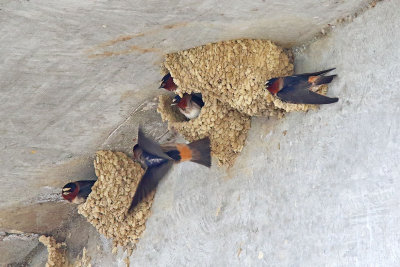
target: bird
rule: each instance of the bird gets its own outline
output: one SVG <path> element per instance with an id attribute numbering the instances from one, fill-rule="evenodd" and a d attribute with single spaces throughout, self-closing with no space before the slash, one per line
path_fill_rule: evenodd
<path id="1" fill-rule="evenodd" d="M 336 75 L 325 76 L 322 75 L 335 69 L 336 68 L 332 68 L 318 72 L 298 74 L 297 75 L 274 78 L 267 81 L 265 85 L 267 90 L 274 95 L 284 102 L 298 104 L 329 104 L 337 102 L 339 100 L 336 97 L 332 98 L 322 95 L 312 91 L 312 89 L 317 87 L 321 85 L 330 83 Z"/>
<path id="2" fill-rule="evenodd" d="M 171 105 L 176 105 L 181 113 L 187 118 L 189 119 L 193 119 L 198 117 L 200 113 L 201 109 L 204 105 L 204 103 L 202 99 L 202 95 L 200 93 L 196 93 L 188 94 L 185 93 L 182 98 L 178 95 L 177 94 L 173 100 Z"/>
<path id="3" fill-rule="evenodd" d="M 211 167 L 210 140 L 208 137 L 186 144 L 181 143 L 173 144 L 167 144 L 161 145 L 146 135 L 140 126 L 139 128 L 138 133 L 137 143 L 133 148 L 133 159 L 141 164 L 145 171 L 144 175 L 139 183 L 131 204 L 129 210 L 133 209 L 136 206 L 156 188 L 158 184 L 171 168 L 174 163 L 178 163 L 186 161 L 191 161 L 207 167 Z"/>
<path id="4" fill-rule="evenodd" d="M 81 181 L 77 181 L 68 183 L 63 187 L 62 192 L 62 197 L 66 200 L 70 202 L 75 204 L 79 204 L 84 203 L 91 192 L 91 189 L 94 184 L 97 180 L 79 180 Z"/>
<path id="5" fill-rule="evenodd" d="M 174 83 L 173 78 L 170 73 L 168 73 L 162 78 L 160 87 L 159 87 L 160 89 L 163 88 L 169 91 L 175 91 L 177 89 L 177 85 Z"/>

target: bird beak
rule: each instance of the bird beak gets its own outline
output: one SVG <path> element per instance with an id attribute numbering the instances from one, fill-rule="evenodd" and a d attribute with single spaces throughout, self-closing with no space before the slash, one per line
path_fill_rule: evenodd
<path id="1" fill-rule="evenodd" d="M 171 106 L 175 106 L 180 102 L 176 99 L 173 99 L 171 105 Z"/>
<path id="2" fill-rule="evenodd" d="M 158 89 L 160 89 L 164 88 L 165 84 L 166 83 L 162 83 L 159 87 Z"/>
<path id="3" fill-rule="evenodd" d="M 72 192 L 63 192 L 63 195 L 68 195 Z"/>
<path id="4" fill-rule="evenodd" d="M 70 188 L 63 188 L 62 190 L 63 192 L 70 191 L 72 189 Z"/>

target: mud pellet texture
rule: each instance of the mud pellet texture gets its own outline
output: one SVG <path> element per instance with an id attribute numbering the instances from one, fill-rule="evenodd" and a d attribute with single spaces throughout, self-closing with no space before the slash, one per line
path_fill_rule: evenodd
<path id="1" fill-rule="evenodd" d="M 119 246 L 131 253 L 145 229 L 145 223 L 150 214 L 150 209 L 152 204 L 155 191 L 149 195 L 133 209 L 129 212 L 130 205 L 139 183 L 145 171 L 140 165 L 121 152 L 103 151 L 98 151 L 94 163 L 95 171 L 98 179 L 92 188 L 92 191 L 86 202 L 80 205 L 78 209 L 79 213 L 86 217 L 89 222 L 104 236 L 113 240 L 114 252 Z"/>
<path id="2" fill-rule="evenodd" d="M 243 147 L 250 127 L 250 116 L 275 116 L 279 118 L 283 117 L 286 112 L 297 111 L 306 111 L 317 107 L 313 105 L 303 105 L 284 103 L 270 93 L 265 87 L 265 83 L 269 79 L 293 74 L 293 59 L 291 54 L 270 41 L 264 40 L 240 39 L 213 43 L 166 55 L 164 64 L 161 69 L 162 74 L 170 73 L 178 87 L 176 93 L 182 96 L 185 93 L 201 93 L 205 104 L 198 118 L 188 121 L 175 107 L 171 107 L 171 99 L 167 96 L 160 96 L 158 111 L 164 121 L 168 121 L 169 128 L 181 133 L 189 142 L 208 136 L 211 140 L 212 155 L 216 157 L 221 165 L 232 165 Z"/>

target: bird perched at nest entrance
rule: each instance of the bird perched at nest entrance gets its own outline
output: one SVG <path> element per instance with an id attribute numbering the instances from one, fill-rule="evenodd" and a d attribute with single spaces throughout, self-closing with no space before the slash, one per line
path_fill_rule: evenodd
<path id="1" fill-rule="evenodd" d="M 193 119 L 198 117 L 201 111 L 201 109 L 204 105 L 204 103 L 202 99 L 202 95 L 199 93 L 187 94 L 185 93 L 182 98 L 178 95 L 176 95 L 172 102 L 172 106 L 176 105 L 181 113 L 187 118 L 189 119 Z"/>
<path id="2" fill-rule="evenodd" d="M 66 200 L 75 204 L 80 204 L 86 201 L 87 197 L 91 193 L 91 189 L 94 184 L 97 180 L 80 180 L 82 181 L 77 181 L 69 183 L 64 186 L 62 190 L 62 197 Z"/>
<path id="3" fill-rule="evenodd" d="M 170 73 L 168 73 L 162 78 L 160 87 L 158 88 L 163 88 L 169 91 L 175 91 L 177 89 L 177 85 L 174 83 L 173 78 Z"/>
<path id="4" fill-rule="evenodd" d="M 333 68 L 322 71 L 313 73 L 307 73 L 290 76 L 281 77 L 269 79 L 266 83 L 266 88 L 269 92 L 277 97 L 281 100 L 288 103 L 299 104 L 329 104 L 337 102 L 339 98 L 331 98 L 317 93 L 312 91 L 312 89 L 317 88 L 321 85 L 330 83 L 336 75 L 325 76 L 322 75 L 335 69 Z"/>

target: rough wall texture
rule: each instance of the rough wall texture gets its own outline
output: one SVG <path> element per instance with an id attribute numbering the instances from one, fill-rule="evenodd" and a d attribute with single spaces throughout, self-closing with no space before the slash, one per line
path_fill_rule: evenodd
<path id="1" fill-rule="evenodd" d="M 306 0 L 299 5 L 295 0 L 285 2 L 270 0 L 247 3 L 239 0 L 217 3 L 213 1 L 148 1 L 144 4 L 137 1 L 100 1 L 92 2 L 39 0 L 35 1 L 3 1 L 0 5 L 0 41 L 2 48 L 0 55 L 0 86 L 1 90 L 0 123 L 2 153 L 0 163 L 3 196 L 0 202 L 0 208 L 34 201 L 38 193 L 45 193 L 47 185 L 54 190 L 76 175 L 93 175 L 88 166 L 94 153 L 113 130 L 138 106 L 146 99 L 158 94 L 159 67 L 163 54 L 215 41 L 239 38 L 266 38 L 286 44 L 299 43 L 310 38 L 328 23 L 357 9 L 369 1 L 357 0 L 343 2 Z"/>
<path id="2" fill-rule="evenodd" d="M 135 265 L 248 265 L 297 265 L 302 266 L 333 265 L 366 266 L 370 265 L 395 266 L 400 261 L 398 251 L 399 237 L 399 159 L 399 74 L 399 1 L 389 0 L 380 3 L 348 25 L 336 27 L 332 33 L 312 44 L 296 56 L 296 72 L 311 71 L 336 65 L 339 76 L 331 86 L 329 92 L 340 97 L 339 103 L 306 113 L 291 114 L 283 121 L 276 122 L 262 118 L 254 119 L 247 144 L 234 169 L 227 172 L 216 168 L 206 172 L 191 162 L 176 168 L 160 186 L 145 233 L 131 259 Z M 138 122 L 150 122 L 147 127 L 155 137 L 163 137 L 166 129 L 155 110 L 155 104 L 138 106 L 158 94 L 159 66 L 163 54 L 219 40 L 239 38 L 268 38 L 285 45 L 300 44 L 311 37 L 325 25 L 352 12 L 368 1 L 279 1 L 227 2 L 201 1 L 170 2 L 148 1 L 146 5 L 132 1 L 95 2 L 65 1 L 38 1 L 3 1 L 0 5 L 1 80 L 0 131 L 1 135 L 0 176 L 0 228 L 7 230 L 22 224 L 24 231 L 49 232 L 60 226 L 74 209 L 57 201 L 59 188 L 70 179 L 94 177 L 91 158 L 96 150 L 109 147 L 124 150 L 133 144 L 132 137 Z M 109 256 L 110 244 L 99 236 L 90 236 L 91 248 L 97 252 L 96 266 L 123 265 L 122 259 Z M 20 217 L 15 217 L 14 206 L 18 206 Z M 104 252 L 98 251 L 96 240 Z M 73 236 L 83 236 L 75 230 Z"/>
<path id="3" fill-rule="evenodd" d="M 135 265 L 200 266 L 397 266 L 400 261 L 399 247 L 400 233 L 399 223 L 400 157 L 400 108 L 400 92 L 397 88 L 400 81 L 400 19 L 398 15 L 399 1 L 384 1 L 357 18 L 350 24 L 336 27 L 329 35 L 313 43 L 296 55 L 297 72 L 313 71 L 329 67 L 337 67 L 338 78 L 331 84 L 329 92 L 341 98 L 337 104 L 322 107 L 316 111 L 289 114 L 283 121 L 273 121 L 262 118 L 253 119 L 248 141 L 234 168 L 227 173 L 221 170 L 203 170 L 193 164 L 180 165 L 172 172 L 158 190 L 153 207 L 153 214 L 147 224 L 147 229 L 131 260 Z"/>

